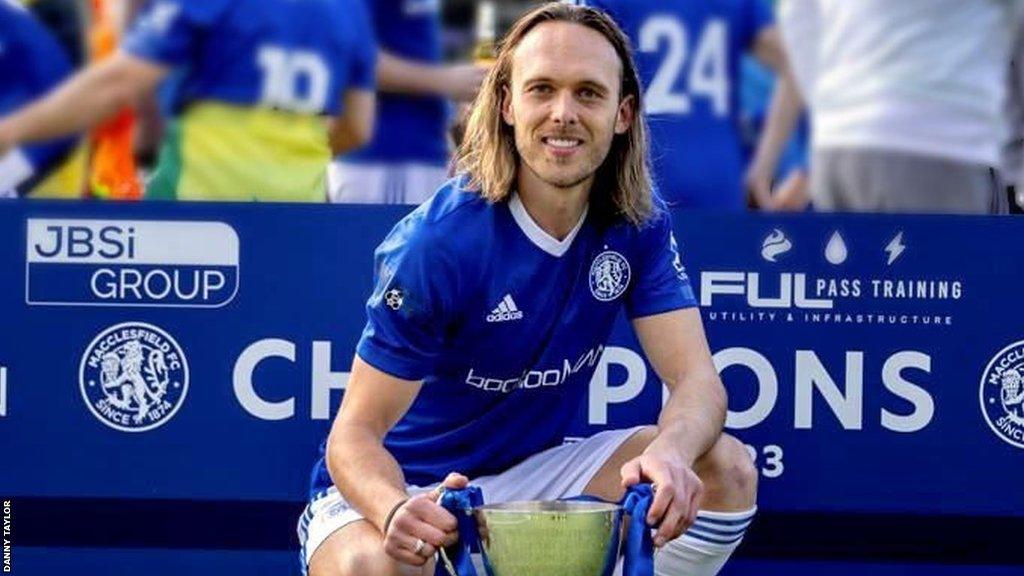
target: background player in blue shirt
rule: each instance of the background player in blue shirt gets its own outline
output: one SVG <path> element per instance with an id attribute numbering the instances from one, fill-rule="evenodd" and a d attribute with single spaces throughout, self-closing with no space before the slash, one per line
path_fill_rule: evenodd
<path id="1" fill-rule="evenodd" d="M 179 70 L 177 118 L 167 132 L 156 173 L 146 192 L 151 196 L 207 200 L 279 200 L 321 202 L 326 200 L 326 167 L 331 151 L 345 152 L 366 142 L 372 132 L 375 49 L 363 0 L 157 0 L 150 2 L 126 36 L 120 53 L 84 70 L 40 100 L 0 120 L 0 152 L 16 143 L 71 133 L 90 128 L 154 89 L 172 71 Z"/>
<path id="2" fill-rule="evenodd" d="M 426 200 L 447 179 L 450 154 L 447 133 L 450 101 L 468 101 L 474 97 L 485 72 L 484 68 L 471 64 L 442 64 L 441 0 L 365 0 L 370 6 L 375 34 L 380 47 L 378 53 L 377 86 L 378 92 L 376 129 L 370 142 L 357 150 L 335 158 L 330 167 L 328 183 L 332 202 L 361 203 L 418 204 Z"/>
<path id="3" fill-rule="evenodd" d="M 635 114 L 642 97 L 625 38 L 604 13 L 552 2 L 529 13 L 512 28 L 473 108 L 459 156 L 460 175 L 397 225 L 376 251 L 376 287 L 367 304 L 368 321 L 359 344 L 346 393 L 328 440 L 326 455 L 314 470 L 312 499 L 298 526 L 305 559 L 313 576 L 399 574 L 429 563 L 438 546 L 454 540 L 455 519 L 436 504 L 436 485 L 463 486 L 470 477 L 490 502 L 567 497 L 584 493 L 616 501 L 627 487 L 644 479 L 659 486 L 647 522 L 657 527 L 656 544 L 666 547 L 656 560 L 658 574 L 715 575 L 737 545 L 754 514 L 756 474 L 744 446 L 722 432 L 727 398 L 711 359 L 691 287 L 673 240 L 668 212 L 653 196 L 647 171 L 644 121 Z M 586 397 L 588 384 L 617 314 L 625 309 L 644 349 L 671 393 L 656 426 L 606 431 L 574 444 L 562 444 L 570 422 Z"/>
<path id="4" fill-rule="evenodd" d="M 741 56 L 748 51 L 779 73 L 788 74 L 783 46 L 767 0 L 574 0 L 607 11 L 631 38 L 644 90 L 646 116 L 650 127 L 652 164 L 655 182 L 661 195 L 673 206 L 701 208 L 742 209 L 745 205 L 743 177 L 745 164 L 740 126 L 739 88 Z"/>
<path id="5" fill-rule="evenodd" d="M 12 0 L 0 0 L 0 88 L 0 116 L 9 113 L 46 93 L 73 72 L 69 57 L 52 34 L 25 9 Z M 74 149 L 77 138 L 64 136 L 56 139 L 17 147 L 4 153 L 0 145 L 0 197 L 25 194 L 59 165 Z"/>

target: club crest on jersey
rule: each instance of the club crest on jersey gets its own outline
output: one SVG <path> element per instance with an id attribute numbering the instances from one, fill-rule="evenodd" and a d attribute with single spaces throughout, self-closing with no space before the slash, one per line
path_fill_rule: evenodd
<path id="1" fill-rule="evenodd" d="M 117 430 L 127 432 L 141 432 L 155 429 L 170 420 L 181 406 L 188 391 L 188 365 L 181 348 L 171 336 L 156 326 L 139 322 L 128 322 L 109 327 L 96 336 L 86 349 L 80 364 L 80 388 L 83 399 L 91 412 L 102 423 Z"/>
<path id="2" fill-rule="evenodd" d="M 598 255 L 594 260 L 590 269 L 589 278 L 590 288 L 593 295 L 597 300 L 604 302 L 613 300 L 625 292 L 630 280 L 631 271 L 628 261 L 618 252 L 607 250 Z"/>
<path id="3" fill-rule="evenodd" d="M 990 428 L 1004 441 L 1018 448 L 1024 448 L 1024 341 L 1019 341 L 1000 351 L 989 363 L 982 376 L 979 393 L 982 412 Z"/>

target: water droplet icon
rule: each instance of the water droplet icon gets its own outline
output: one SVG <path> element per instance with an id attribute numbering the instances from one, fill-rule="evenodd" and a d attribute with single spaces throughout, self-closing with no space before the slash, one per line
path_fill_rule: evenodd
<path id="1" fill-rule="evenodd" d="M 834 265 L 839 265 L 846 261 L 848 254 L 848 250 L 845 241 L 839 232 L 835 231 L 832 235 L 827 245 L 825 252 L 825 256 L 828 262 Z"/>

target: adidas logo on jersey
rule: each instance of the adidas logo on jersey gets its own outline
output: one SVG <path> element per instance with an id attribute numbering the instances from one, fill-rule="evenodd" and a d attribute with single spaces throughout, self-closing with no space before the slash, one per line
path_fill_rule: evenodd
<path id="1" fill-rule="evenodd" d="M 506 294 L 499 304 L 490 314 L 486 316 L 486 321 L 492 323 L 519 320 L 523 318 L 523 312 L 518 309 L 510 294 Z"/>

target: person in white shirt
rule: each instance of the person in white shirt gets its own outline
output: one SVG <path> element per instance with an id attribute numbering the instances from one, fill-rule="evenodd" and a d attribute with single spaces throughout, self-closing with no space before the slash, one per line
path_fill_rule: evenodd
<path id="1" fill-rule="evenodd" d="M 1005 135 L 1003 105 L 1006 95 L 1005 71 L 1021 5 L 1020 0 L 856 0 L 780 0 L 779 19 L 801 93 L 810 108 L 812 125 L 811 195 L 816 209 L 830 211 L 997 213 L 1006 212 L 1006 198 L 996 172 Z"/>
<path id="2" fill-rule="evenodd" d="M 1000 174 L 1007 191 L 1008 204 L 1010 213 L 1024 213 L 1024 9 L 1018 13 L 1017 30 L 1012 47 L 1010 60 L 1006 78 L 1007 86 L 1007 96 L 1004 108 L 1007 131 L 1002 150 Z"/>

